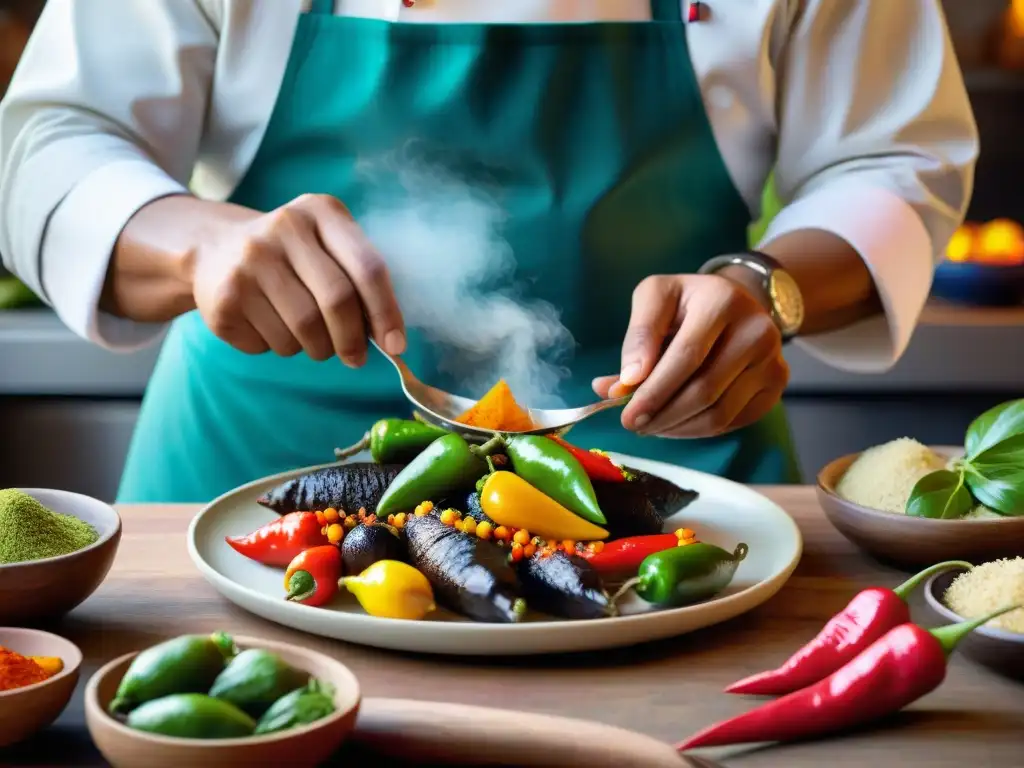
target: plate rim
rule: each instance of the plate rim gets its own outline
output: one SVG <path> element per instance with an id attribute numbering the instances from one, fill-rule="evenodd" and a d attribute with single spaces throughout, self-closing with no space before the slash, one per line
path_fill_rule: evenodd
<path id="1" fill-rule="evenodd" d="M 600 619 L 602 624 L 614 622 L 616 626 L 630 627 L 665 620 L 666 616 L 680 616 L 703 613 L 711 603 L 726 609 L 723 617 L 699 627 L 664 636 L 671 637 L 680 636 L 728 621 L 750 611 L 771 599 L 787 583 L 802 559 L 804 548 L 803 536 L 794 519 L 781 505 L 750 487 L 732 480 L 678 465 L 619 453 L 609 453 L 619 463 L 656 474 L 659 467 L 675 471 L 682 470 L 725 484 L 774 508 L 788 524 L 796 546 L 789 562 L 770 576 L 733 593 L 691 605 Z M 203 506 L 190 522 L 187 532 L 187 546 L 190 558 L 205 580 L 223 597 L 249 614 L 294 630 L 330 637 L 310 630 L 301 629 L 261 615 L 239 604 L 221 588 L 250 592 L 257 598 L 268 600 L 267 596 L 223 575 L 203 558 L 196 543 L 196 532 L 206 516 L 231 497 L 242 495 L 260 486 L 280 483 L 296 477 L 330 467 L 358 461 L 358 457 L 352 457 L 344 462 L 331 462 L 285 471 L 254 480 L 227 491 Z M 580 621 L 555 618 L 511 624 L 463 621 L 431 622 L 431 631 L 438 633 L 456 633 L 469 631 L 481 636 L 531 634 L 555 627 L 579 627 Z M 376 617 L 362 613 L 344 612 L 346 620 L 368 629 L 379 627 L 422 626 L 422 621 Z M 322 614 L 323 608 L 295 604 L 291 607 L 302 615 Z M 733 612 L 733 605 L 750 600 L 752 592 L 763 593 L 752 606 Z M 526 655 L 542 655 L 549 652 L 527 651 Z M 442 654 L 446 651 L 423 651 L 423 653 Z M 357 641 L 342 640 L 353 644 L 368 645 Z M 564 653 L 586 652 L 579 650 Z"/>

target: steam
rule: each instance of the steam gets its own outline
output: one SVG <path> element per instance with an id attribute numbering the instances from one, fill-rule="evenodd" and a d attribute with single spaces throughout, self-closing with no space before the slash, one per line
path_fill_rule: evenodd
<path id="1" fill-rule="evenodd" d="M 487 179 L 465 180 L 444 169 L 452 165 L 412 158 L 409 147 L 402 155 L 360 164 L 359 170 L 368 177 L 369 197 L 362 202 L 365 214 L 358 220 L 369 240 L 387 260 L 407 326 L 420 330 L 427 339 L 443 348 L 437 366 L 451 380 L 453 392 L 477 398 L 500 378 L 505 378 L 518 400 L 529 407 L 562 407 L 557 386 L 569 373 L 559 362 L 575 347 L 571 332 L 560 322 L 559 311 L 548 302 L 524 299 L 522 287 L 514 282 L 516 259 L 501 232 L 507 216 L 497 200 L 487 192 Z"/>

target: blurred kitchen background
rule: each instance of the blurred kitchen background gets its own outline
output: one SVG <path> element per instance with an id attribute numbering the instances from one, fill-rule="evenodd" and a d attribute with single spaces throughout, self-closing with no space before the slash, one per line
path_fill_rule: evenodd
<path id="1" fill-rule="evenodd" d="M 993 404 L 1022 394 L 1024 386 L 1024 160 L 1024 0 L 944 0 L 980 127 L 983 147 L 968 225 L 954 240 L 936 281 L 935 296 L 906 355 L 891 373 L 880 376 L 855 376 L 832 371 L 793 348 L 790 353 L 792 377 L 787 400 L 806 480 L 832 457 L 905 435 L 936 444 L 959 444 L 971 418 Z M 0 486 L 60 487 L 112 500 L 140 402 L 157 350 L 113 356 L 78 340 L 16 280 L 0 272 Z M 0 95 L 5 89 L 44 0 L 0 0 Z M 766 193 L 766 217 L 776 205 L 769 189 Z"/>

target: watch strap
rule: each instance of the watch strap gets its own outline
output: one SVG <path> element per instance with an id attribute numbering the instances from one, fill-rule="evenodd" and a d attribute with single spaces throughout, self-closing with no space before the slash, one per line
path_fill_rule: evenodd
<path id="1" fill-rule="evenodd" d="M 772 293 L 772 276 L 777 272 L 785 273 L 785 268 L 775 258 L 759 251 L 751 250 L 732 254 L 724 254 L 711 258 L 698 270 L 698 274 L 707 275 L 714 274 L 730 266 L 740 266 L 752 271 L 759 275 L 761 279 L 761 287 L 764 292 L 769 304 L 771 317 L 782 334 L 784 342 L 789 342 L 797 333 L 788 329 L 781 316 Z"/>

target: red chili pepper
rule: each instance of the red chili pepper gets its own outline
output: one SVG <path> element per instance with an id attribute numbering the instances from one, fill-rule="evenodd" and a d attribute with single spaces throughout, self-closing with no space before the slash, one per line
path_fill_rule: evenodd
<path id="1" fill-rule="evenodd" d="M 332 599 L 338 593 L 338 583 L 342 573 L 342 559 L 339 547 L 330 544 L 305 550 L 295 557 L 288 566 L 284 580 L 287 600 L 311 606 L 320 606 Z"/>
<path id="2" fill-rule="evenodd" d="M 917 586 L 935 573 L 953 568 L 971 569 L 972 564 L 961 561 L 950 561 L 933 566 L 914 576 L 895 589 L 869 588 L 858 593 L 845 608 L 828 622 L 815 638 L 799 650 L 777 669 L 760 673 L 736 682 L 724 690 L 728 693 L 763 695 L 780 695 L 801 689 L 824 678 L 844 665 L 892 628 L 910 622 L 910 612 L 906 599 Z"/>
<path id="3" fill-rule="evenodd" d="M 607 456 L 577 447 L 556 436 L 548 436 L 570 452 L 580 463 L 589 477 L 593 480 L 612 482 L 625 482 L 627 478 L 621 467 L 613 463 Z"/>
<path id="4" fill-rule="evenodd" d="M 611 572 L 636 571 L 647 556 L 677 546 L 681 539 L 674 533 L 630 537 L 607 542 L 600 551 L 592 551 L 584 548 L 576 554 L 589 562 L 592 567 L 602 572 Z"/>
<path id="5" fill-rule="evenodd" d="M 866 723 L 899 710 L 938 687 L 945 677 L 948 656 L 969 632 L 993 618 L 1016 608 L 1012 606 L 980 619 L 960 623 L 929 631 L 908 622 L 895 627 L 832 675 L 810 686 L 764 704 L 744 714 L 708 727 L 676 746 L 679 752 L 696 748 L 764 742 L 782 742 L 814 737 Z"/>
<path id="6" fill-rule="evenodd" d="M 239 553 L 251 559 L 266 565 L 278 567 L 286 567 L 299 554 L 307 549 L 329 543 L 324 527 L 318 520 L 314 512 L 301 511 L 287 514 L 244 536 L 226 538 L 227 543 Z"/>

